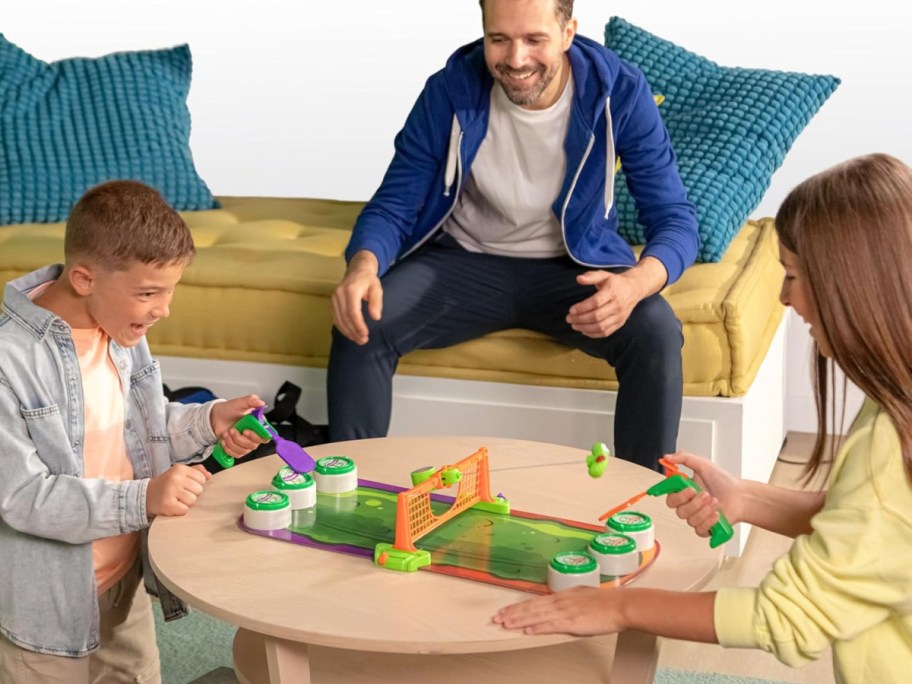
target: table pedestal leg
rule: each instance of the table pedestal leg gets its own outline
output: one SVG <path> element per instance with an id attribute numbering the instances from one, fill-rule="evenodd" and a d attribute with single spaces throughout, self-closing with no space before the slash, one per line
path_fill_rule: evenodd
<path id="1" fill-rule="evenodd" d="M 266 636 L 239 627 L 235 636 L 233 647 L 234 668 L 240 684 L 277 684 L 293 682 L 297 684 L 311 684 L 309 655 L 307 644 Z"/>
<path id="2" fill-rule="evenodd" d="M 649 684 L 653 682 L 658 660 L 658 649 L 657 638 L 653 635 L 637 630 L 628 630 L 618 634 L 611 679 L 612 684 Z"/>
<path id="3" fill-rule="evenodd" d="M 309 656 L 307 644 L 266 636 L 265 642 L 270 684 L 278 684 L 294 682 L 300 684 L 311 684 Z"/>

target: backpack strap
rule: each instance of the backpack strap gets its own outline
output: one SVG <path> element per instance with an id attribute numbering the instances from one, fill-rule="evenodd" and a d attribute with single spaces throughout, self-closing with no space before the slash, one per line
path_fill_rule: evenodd
<path id="1" fill-rule="evenodd" d="M 328 431 L 327 426 L 313 424 L 297 413 L 297 405 L 301 395 L 301 388 L 290 381 L 285 381 L 278 390 L 272 409 L 265 414 L 266 419 L 274 426 L 281 436 L 304 446 L 324 443 L 328 441 Z"/>

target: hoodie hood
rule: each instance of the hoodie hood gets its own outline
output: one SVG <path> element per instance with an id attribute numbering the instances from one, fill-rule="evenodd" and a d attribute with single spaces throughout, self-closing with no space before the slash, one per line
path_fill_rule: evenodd
<path id="1" fill-rule="evenodd" d="M 467 128 L 487 115 L 489 93 L 495 82 L 488 69 L 484 57 L 483 38 L 458 48 L 449 58 L 443 70 L 447 95 L 462 127 Z M 620 58 L 595 41 L 584 36 L 576 35 L 568 52 L 574 82 L 575 100 L 582 106 L 581 111 L 591 112 L 593 118 L 585 123 L 593 129 L 604 112 L 597 105 L 608 101 L 620 68 Z"/>
<path id="2" fill-rule="evenodd" d="M 613 203 L 615 153 L 610 108 L 610 95 L 620 67 L 620 59 L 595 41 L 580 35 L 576 35 L 567 53 L 569 58 L 574 85 L 574 105 L 571 109 L 571 116 L 579 118 L 586 112 L 591 118 L 577 122 L 591 135 L 602 117 L 606 119 L 605 217 L 610 213 Z M 483 38 L 458 48 L 449 58 L 443 70 L 446 93 L 454 112 L 444 176 L 445 194 L 450 195 L 457 176 L 461 135 L 478 125 L 487 130 L 490 92 L 495 83 L 485 63 Z M 471 166 L 471 157 L 466 165 Z"/>

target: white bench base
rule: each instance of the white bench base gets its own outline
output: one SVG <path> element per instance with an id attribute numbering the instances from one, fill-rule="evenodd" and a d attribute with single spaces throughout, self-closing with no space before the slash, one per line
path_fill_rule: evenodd
<path id="1" fill-rule="evenodd" d="M 397 375 L 394 381 L 394 405 L 390 435 L 473 435 L 528 439 L 572 446 L 588 451 L 594 442 L 613 443 L 613 419 L 617 393 L 595 390 L 530 386 L 515 384 Z M 759 371 L 747 394 L 742 397 L 684 397 L 678 444 L 680 449 L 708 457 L 737 477 L 768 482 L 784 439 L 786 325 L 784 317 Z M 289 380 L 303 388 L 298 412 L 312 422 L 326 423 L 325 370 L 304 367 L 159 356 L 164 380 L 171 388 L 201 385 L 226 398 L 254 392 L 270 403 L 282 381 Z M 749 533 L 749 526 L 739 524 L 725 554 L 740 556 Z"/>

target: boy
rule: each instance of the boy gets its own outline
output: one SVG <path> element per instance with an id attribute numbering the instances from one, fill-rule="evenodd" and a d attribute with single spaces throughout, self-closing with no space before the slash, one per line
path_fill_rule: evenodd
<path id="1" fill-rule="evenodd" d="M 240 433 L 231 426 L 244 414 L 264 403 L 255 395 L 197 405 L 165 402 L 158 363 L 152 359 L 145 336 L 150 325 L 167 316 L 174 289 L 196 252 L 185 221 L 153 189 L 135 181 L 113 181 L 89 189 L 72 210 L 66 226 L 64 265 L 48 266 L 6 284 L 0 320 L 0 558 L 0 682 L 161 682 L 150 598 L 139 586 L 146 529 L 155 515 L 183 515 L 193 506 L 210 474 L 194 463 L 203 459 L 218 439 L 230 456 L 242 457 L 263 441 L 251 432 Z M 159 587 L 165 618 L 180 617 L 186 607 Z M 146 581 L 155 580 L 147 569 Z"/>

